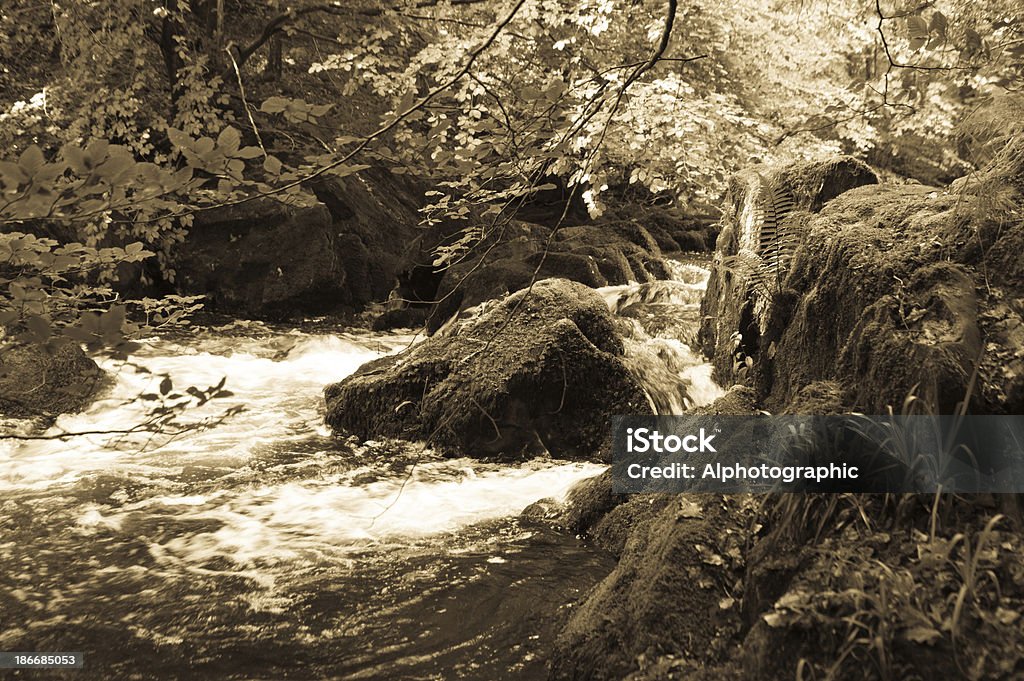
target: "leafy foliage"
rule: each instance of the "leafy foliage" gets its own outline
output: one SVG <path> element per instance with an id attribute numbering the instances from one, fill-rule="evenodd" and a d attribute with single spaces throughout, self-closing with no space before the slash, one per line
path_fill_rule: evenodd
<path id="1" fill-rule="evenodd" d="M 741 1 L 591 0 L 355 1 L 344 6 L 301 0 L 279 11 L 254 0 L 226 3 L 221 17 L 215 3 L 128 0 L 52 5 L 13 0 L 0 11 L 0 85 L 0 143 L 11 152 L 0 164 L 0 217 L 9 232 L 58 235 L 61 244 L 152 252 L 163 280 L 175 281 L 171 252 L 183 240 L 196 212 L 268 195 L 285 202 L 309 201 L 302 184 L 324 174 L 347 176 L 375 163 L 430 179 L 438 191 L 424 210 L 425 223 L 455 219 L 467 224 L 461 238 L 437 255 L 440 266 L 500 232 L 515 210 L 556 176 L 597 216 L 609 191 L 666 199 L 703 212 L 719 198 L 728 175 L 741 166 L 848 151 L 899 172 L 958 174 L 998 153 L 958 141 L 957 119 L 1021 78 L 1022 26 L 1008 0 L 872 3 Z M 101 258 L 80 266 L 91 274 L 75 285 L 101 287 L 82 299 L 82 311 L 111 300 L 102 288 L 120 271 Z M 778 230 L 765 264 L 778 277 L 787 247 L 786 235 Z M 144 283 L 154 270 L 141 268 Z"/>
<path id="2" fill-rule="evenodd" d="M 793 229 L 794 223 L 788 220 L 795 207 L 795 201 L 791 191 L 785 186 L 767 181 L 762 175 L 758 174 L 752 229 L 755 245 L 753 249 L 741 247 L 736 254 L 723 259 L 723 266 L 736 274 L 753 281 L 755 290 L 769 299 L 780 291 L 784 280 L 788 274 L 791 261 L 800 241 L 800 234 Z"/>

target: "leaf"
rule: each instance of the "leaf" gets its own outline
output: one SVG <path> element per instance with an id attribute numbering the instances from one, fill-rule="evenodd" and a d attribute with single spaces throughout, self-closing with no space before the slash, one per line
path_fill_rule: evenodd
<path id="1" fill-rule="evenodd" d="M 205 136 L 196 141 L 194 148 L 197 154 L 201 156 L 209 154 L 215 149 L 215 143 L 213 139 Z"/>
<path id="2" fill-rule="evenodd" d="M 38 145 L 34 144 L 26 148 L 19 158 L 18 165 L 30 176 L 35 174 L 46 162 L 42 151 Z"/>
<path id="3" fill-rule="evenodd" d="M 967 49 L 972 52 L 979 51 L 982 45 L 982 40 L 980 34 L 975 30 L 968 27 L 965 31 L 965 41 Z"/>
<path id="4" fill-rule="evenodd" d="M 921 16 L 912 16 L 907 18 L 907 23 L 908 33 L 911 39 L 915 39 L 922 38 L 926 40 L 929 36 L 929 31 L 928 24 Z"/>
<path id="5" fill-rule="evenodd" d="M 919 625 L 906 630 L 903 635 L 907 640 L 921 644 L 932 645 L 943 635 L 937 630 L 931 626 Z"/>
<path id="6" fill-rule="evenodd" d="M 228 126 L 219 133 L 216 143 L 217 147 L 227 156 L 234 156 L 239 149 L 241 141 L 240 133 L 234 127 Z"/>
<path id="7" fill-rule="evenodd" d="M 122 153 L 113 154 L 103 163 L 96 169 L 98 174 L 105 179 L 111 184 L 117 184 L 126 180 L 130 174 L 134 172 L 136 163 L 131 154 L 126 151 Z"/>
<path id="8" fill-rule="evenodd" d="M 52 331 L 49 321 L 40 316 L 32 315 L 26 318 L 26 325 L 30 333 L 34 338 L 35 342 L 40 343 L 44 343 L 50 338 Z"/>
<path id="9" fill-rule="evenodd" d="M 560 79 L 554 79 L 545 90 L 544 95 L 549 101 L 554 102 L 558 100 L 565 91 L 567 87 L 564 81 Z"/>
<path id="10" fill-rule="evenodd" d="M 943 13 L 939 11 L 935 11 L 931 19 L 929 27 L 930 31 L 934 32 L 941 36 L 945 37 L 948 25 L 947 19 Z"/>
<path id="11" fill-rule="evenodd" d="M 260 108 L 261 111 L 267 113 L 279 113 L 284 111 L 288 107 L 289 101 L 288 99 L 278 96 L 273 96 L 263 102 Z"/>
<path id="12" fill-rule="evenodd" d="M 260 156 L 264 154 L 263 150 L 255 146 L 248 146 L 239 150 L 234 154 L 235 158 L 244 159 L 252 159 Z"/>
<path id="13" fill-rule="evenodd" d="M 283 163 L 280 160 L 273 156 L 267 156 L 264 161 L 263 166 L 264 170 L 270 174 L 275 175 L 280 175 Z"/>
<path id="14" fill-rule="evenodd" d="M 64 159 L 72 170 L 76 173 L 83 175 L 88 173 L 90 169 L 85 152 L 78 147 L 72 144 L 67 144 L 62 147 L 61 154 Z"/>
<path id="15" fill-rule="evenodd" d="M 533 101 L 541 98 L 544 93 L 535 87 L 527 86 L 522 88 L 519 94 L 524 100 Z"/>
<path id="16" fill-rule="evenodd" d="M 356 173 L 362 170 L 369 168 L 370 166 L 362 164 L 350 165 L 345 165 L 343 164 L 328 171 L 329 173 L 338 177 L 345 177 Z"/>
<path id="17" fill-rule="evenodd" d="M 180 150 L 189 149 L 193 149 L 194 141 L 191 137 L 182 131 L 174 128 L 168 128 L 167 132 L 168 138 L 175 147 Z"/>
<path id="18" fill-rule="evenodd" d="M 5 161 L 0 161 L 0 180 L 5 187 L 16 188 L 29 179 L 29 175 L 17 164 Z"/>

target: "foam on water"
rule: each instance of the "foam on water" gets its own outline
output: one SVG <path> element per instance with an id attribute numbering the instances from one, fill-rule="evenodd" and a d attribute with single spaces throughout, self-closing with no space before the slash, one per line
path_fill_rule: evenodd
<path id="1" fill-rule="evenodd" d="M 153 403 L 137 399 L 140 394 L 157 394 L 164 375 L 171 377 L 176 392 L 191 386 L 206 388 L 226 379 L 225 387 L 234 394 L 188 410 L 183 419 L 193 423 L 216 418 L 235 405 L 245 410 L 215 427 L 203 430 L 192 430 L 175 439 L 143 433 L 123 435 L 99 434 L 71 438 L 21 442 L 0 439 L 0 491 L 66 485 L 91 472 L 132 472 L 139 475 L 155 475 L 191 464 L 238 465 L 261 444 L 305 437 L 323 430 L 319 412 L 320 392 L 325 383 L 342 379 L 368 360 L 404 347 L 412 338 L 394 335 L 374 338 L 296 335 L 287 339 L 287 350 L 282 353 L 280 340 L 235 339 L 229 350 L 222 339 L 192 347 L 151 339 L 129 361 L 101 360 L 101 366 L 115 379 L 112 388 L 80 414 L 61 416 L 46 435 L 85 432 L 112 433 L 131 429 L 146 420 L 146 411 Z M 220 352 L 209 352 L 203 345 L 211 345 Z M 142 365 L 149 371 L 140 373 L 134 365 Z"/>
<path id="2" fill-rule="evenodd" d="M 712 367 L 692 347 L 699 322 L 699 307 L 709 279 L 709 270 L 697 264 L 667 260 L 666 265 L 673 279 L 604 287 L 598 290 L 611 310 L 631 322 L 632 334 L 624 340 L 625 354 L 624 361 L 643 386 L 655 411 L 660 414 L 678 414 L 690 408 L 709 404 L 723 395 L 725 391 L 711 379 Z"/>
<path id="3" fill-rule="evenodd" d="M 151 339 L 130 361 L 145 366 L 150 373 L 136 372 L 130 363 L 106 361 L 103 367 L 117 377 L 111 391 L 81 414 L 63 416 L 48 433 L 127 430 L 144 418 L 145 402 L 135 399 L 138 394 L 158 392 L 162 375 L 172 376 L 176 391 L 190 385 L 207 387 L 227 377 L 226 386 L 234 395 L 188 411 L 190 420 L 216 415 L 237 404 L 246 410 L 207 430 L 188 431 L 178 439 L 150 441 L 150 434 L 129 436 L 91 435 L 60 440 L 0 441 L 0 491 L 40 493 L 51 488 L 57 493 L 95 487 L 99 479 L 115 491 L 79 507 L 76 522 L 83 532 L 120 529 L 142 518 L 217 529 L 186 534 L 151 545 L 158 555 L 201 563 L 219 556 L 243 565 L 260 560 L 286 560 L 336 547 L 343 550 L 385 541 L 454 531 L 466 525 L 515 514 L 542 497 L 559 496 L 578 480 L 600 473 L 604 466 L 538 460 L 515 468 L 465 459 L 439 460 L 413 445 L 383 461 L 372 443 L 354 450 L 324 430 L 320 395 L 324 384 L 343 378 L 368 360 L 406 347 L 411 339 L 404 336 L 296 336 L 267 339 L 200 342 L 198 348 Z"/>

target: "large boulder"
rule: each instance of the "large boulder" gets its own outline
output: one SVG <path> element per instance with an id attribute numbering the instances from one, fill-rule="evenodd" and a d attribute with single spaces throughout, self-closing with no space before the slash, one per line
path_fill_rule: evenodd
<path id="1" fill-rule="evenodd" d="M 365 364 L 354 375 L 326 389 L 327 423 L 333 428 L 365 438 L 392 437 L 427 441 L 437 449 L 452 454 L 512 459 L 545 451 L 560 458 L 594 458 L 609 435 L 612 414 L 651 413 L 644 391 L 620 359 L 623 349 L 614 321 L 601 297 L 587 287 L 561 279 L 539 281 L 532 287 L 491 305 L 476 317 L 454 324 L 406 351 Z"/>
<path id="2" fill-rule="evenodd" d="M 60 343 L 49 346 L 18 344 L 5 344 L 0 342 L 0 416 L 19 418 L 48 417 L 81 410 L 103 383 L 104 374 L 94 361 L 86 355 L 78 345 L 73 343 Z"/>
<path id="3" fill-rule="evenodd" d="M 370 169 L 349 177 L 324 179 L 313 187 L 313 194 L 302 193 L 291 197 L 288 204 L 269 197 L 198 213 L 185 241 L 177 248 L 173 261 L 176 288 L 182 293 L 206 294 L 216 310 L 263 317 L 279 318 L 305 314 L 358 311 L 371 302 L 385 300 L 394 286 L 398 273 L 405 267 L 405 249 L 417 237 L 422 188 L 409 180 L 399 178 L 381 169 Z"/>
<path id="4" fill-rule="evenodd" d="M 756 359 L 761 338 L 767 331 L 772 295 L 776 283 L 761 275 L 758 260 L 763 228 L 772 193 L 791 199 L 791 209 L 783 225 L 777 225 L 779 231 L 788 230 L 791 236 L 798 238 L 808 216 L 820 211 L 826 203 L 853 187 L 877 183 L 877 177 L 866 165 L 850 157 L 841 157 L 830 161 L 801 162 L 779 167 L 755 167 L 736 174 L 729 181 L 714 261 L 701 311 L 702 321 L 698 336 L 704 352 L 712 361 L 719 384 L 729 384 L 745 378 L 746 358 Z"/>
<path id="5" fill-rule="evenodd" d="M 476 245 L 474 253 L 447 268 L 442 274 L 436 294 L 437 303 L 433 307 L 427 320 L 427 329 L 433 332 L 460 311 L 529 286 L 531 281 L 547 278 L 564 278 L 593 287 L 665 279 L 668 275 L 659 241 L 645 226 L 634 220 L 612 220 L 598 224 L 566 226 L 556 230 L 540 225 L 522 222 L 511 222 L 502 229 L 499 236 L 489 238 Z M 664 242 L 676 245 L 662 230 L 656 230 Z"/>
<path id="6" fill-rule="evenodd" d="M 891 407 L 898 412 L 912 394 L 920 406 L 938 413 L 950 413 L 966 400 L 975 413 L 1021 413 L 1024 403 L 1024 285 L 1020 253 L 1024 246 L 1024 228 L 1001 220 L 968 191 L 942 190 L 911 184 L 860 186 L 829 200 L 819 212 L 794 210 L 788 227 L 799 239 L 776 290 L 765 293 L 749 277 L 726 266 L 728 256 L 741 248 L 743 225 L 758 223 L 741 209 L 735 212 L 741 217 L 724 227 L 702 314 L 701 340 L 720 380 L 750 382 L 774 412 L 821 401 L 808 396 L 813 384 L 828 388 L 828 413 L 852 409 L 881 414 Z"/>

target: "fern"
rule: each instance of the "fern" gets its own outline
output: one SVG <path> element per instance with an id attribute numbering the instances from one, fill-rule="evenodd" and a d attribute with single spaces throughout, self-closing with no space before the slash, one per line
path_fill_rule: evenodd
<path id="1" fill-rule="evenodd" d="M 791 261 L 800 240 L 799 235 L 787 220 L 795 208 L 795 200 L 790 190 L 780 185 L 770 183 L 759 174 L 758 195 L 755 211 L 755 228 L 757 235 L 756 251 L 743 250 L 723 259 L 722 263 L 725 268 L 753 282 L 755 289 L 769 297 L 780 291 L 782 283 L 788 273 Z"/>
<path id="2" fill-rule="evenodd" d="M 772 282 L 775 290 L 780 288 L 799 240 L 791 229 L 787 229 L 787 219 L 795 208 L 795 201 L 791 192 L 785 187 L 768 183 L 763 177 L 759 176 L 760 181 L 758 203 L 759 211 L 757 223 L 759 233 L 757 254 L 759 258 L 762 277 Z"/>

